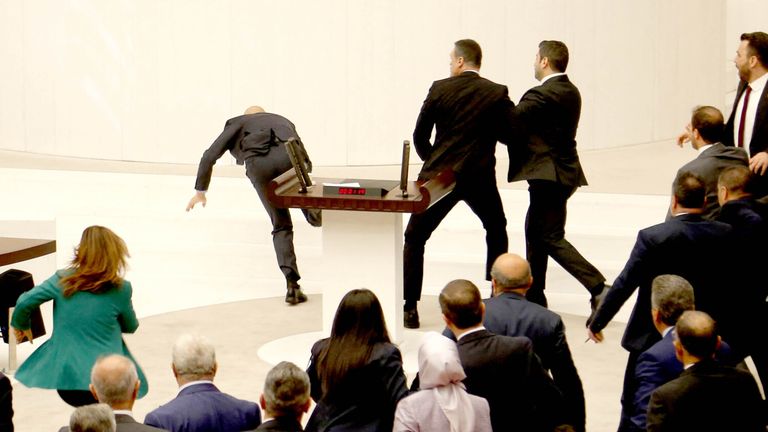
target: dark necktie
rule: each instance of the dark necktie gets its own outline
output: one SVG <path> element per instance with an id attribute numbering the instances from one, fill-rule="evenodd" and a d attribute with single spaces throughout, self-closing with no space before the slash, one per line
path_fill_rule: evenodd
<path id="1" fill-rule="evenodd" d="M 751 86 L 747 85 L 745 92 L 742 110 L 741 112 L 740 121 L 738 132 L 738 147 L 743 148 L 744 146 L 744 133 L 746 116 L 750 93 L 751 93 Z"/>

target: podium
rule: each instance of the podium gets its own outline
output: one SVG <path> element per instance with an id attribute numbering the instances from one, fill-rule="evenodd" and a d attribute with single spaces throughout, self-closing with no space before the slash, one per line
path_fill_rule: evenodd
<path id="1" fill-rule="evenodd" d="M 427 182 L 407 182 L 407 196 L 403 196 L 399 186 L 380 196 L 350 194 L 346 195 L 324 193 L 323 184 L 337 184 L 350 181 L 330 178 L 314 178 L 315 183 L 303 193 L 295 172 L 291 169 L 270 182 L 267 192 L 269 200 L 277 207 L 290 208 L 323 209 L 322 241 L 324 266 L 323 285 L 323 335 L 329 335 L 337 307 L 344 295 L 352 289 L 366 288 L 374 292 L 381 303 L 390 337 L 393 342 L 401 341 L 403 333 L 403 214 L 423 212 L 453 190 L 455 179 L 452 171 L 445 171 Z M 361 183 L 377 181 L 360 180 Z"/>

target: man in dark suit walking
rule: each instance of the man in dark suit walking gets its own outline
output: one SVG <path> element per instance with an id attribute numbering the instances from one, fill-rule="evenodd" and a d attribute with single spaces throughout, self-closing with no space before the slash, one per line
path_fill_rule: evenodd
<path id="1" fill-rule="evenodd" d="M 404 324 L 406 328 L 419 328 L 417 305 L 422 289 L 425 244 L 438 225 L 459 201 L 464 201 L 480 219 L 486 232 L 487 253 L 486 262 L 486 279 L 490 281 L 490 267 L 498 255 L 507 251 L 508 245 L 505 215 L 497 187 L 495 173 L 495 148 L 497 141 L 503 138 L 503 129 L 508 128 L 504 118 L 512 103 L 509 99 L 507 88 L 479 76 L 482 54 L 480 46 L 474 40 L 464 39 L 456 42 L 450 54 L 450 77 L 433 83 L 421 109 L 413 135 L 414 145 L 417 153 L 424 163 L 418 177 L 420 181 L 428 180 L 448 169 L 455 173 L 456 184 L 453 191 L 424 212 L 411 215 L 404 237 Z M 434 128 L 436 132 L 434 144 L 429 141 Z"/>
<path id="2" fill-rule="evenodd" d="M 765 422 L 761 409 L 762 399 L 755 380 L 748 371 L 718 363 L 713 358 L 720 339 L 716 332 L 714 320 L 704 312 L 688 311 L 681 316 L 676 325 L 675 351 L 678 358 L 684 365 L 685 369 L 679 377 L 659 387 L 651 396 L 648 412 L 647 427 L 648 432 L 679 431 L 746 431 L 765 432 Z"/>
<path id="3" fill-rule="evenodd" d="M 572 84 L 565 73 L 569 59 L 568 49 L 561 41 L 541 41 L 534 65 L 536 79 L 542 84 L 527 91 L 513 111 L 512 123 L 519 127 L 523 134 L 520 144 L 508 145 L 510 164 L 507 181 L 528 180 L 530 201 L 525 226 L 527 257 L 532 269 L 533 283 L 527 294 L 529 300 L 546 307 L 547 301 L 544 294 L 547 265 L 550 256 L 581 283 L 590 292 L 593 311 L 604 288 L 605 277 L 577 251 L 575 247 L 565 239 L 567 201 L 577 188 L 587 184 L 578 156 L 575 138 L 581 111 L 581 96 L 576 86 Z"/>
<path id="4" fill-rule="evenodd" d="M 722 144 L 724 129 L 722 113 L 716 108 L 708 106 L 694 108 L 690 122 L 686 129 L 689 133 L 689 140 L 693 149 L 698 151 L 698 156 L 679 169 L 677 174 L 688 171 L 693 173 L 700 177 L 705 183 L 706 195 L 705 209 L 701 216 L 706 219 L 715 219 L 720 210 L 717 194 L 717 186 L 719 174 L 726 168 L 734 166 L 740 166 L 747 167 L 749 162 L 746 152 L 742 149 Z M 671 213 L 668 213 L 667 219 L 672 218 Z M 682 146 L 682 142 L 677 143 Z"/>
<path id="5" fill-rule="evenodd" d="M 456 280 L 447 284 L 438 296 L 444 320 L 448 328 L 456 337 L 460 359 L 466 375 L 464 383 L 468 392 L 486 399 L 489 403 L 492 428 L 499 431 L 528 431 L 551 430 L 566 423 L 562 396 L 541 364 L 532 347 L 531 340 L 526 337 L 511 337 L 494 334 L 485 329 L 482 324 L 485 307 L 478 289 L 472 282 L 465 280 Z"/>
<path id="6" fill-rule="evenodd" d="M 204 208 L 207 203 L 206 192 L 210 183 L 214 164 L 227 150 L 234 156 L 238 164 L 245 164 L 247 176 L 256 190 L 273 226 L 272 237 L 278 264 L 286 280 L 287 289 L 285 301 L 292 305 L 308 301 L 298 283 L 300 276 L 297 265 L 293 242 L 293 223 L 288 209 L 274 207 L 269 201 L 267 195 L 267 185 L 271 180 L 293 167 L 283 144 L 291 138 L 297 139 L 299 155 L 311 170 L 311 163 L 292 122 L 280 115 L 264 112 L 263 107 L 253 106 L 246 110 L 245 114 L 228 120 L 223 131 L 210 147 L 204 153 L 199 164 L 195 187 L 196 191 L 186 207 L 187 212 L 200 203 Z M 302 210 L 308 222 L 314 226 L 321 226 L 321 214 L 319 210 Z"/>
<path id="7" fill-rule="evenodd" d="M 730 258 L 725 251 L 729 250 L 731 229 L 728 225 L 720 222 L 704 220 L 700 215 L 704 208 L 705 189 L 703 181 L 693 174 L 685 172 L 679 175 L 674 181 L 671 202 L 672 220 L 641 230 L 625 267 L 606 294 L 589 326 L 588 336 L 597 343 L 603 340 L 601 332 L 635 291 L 639 288 L 637 299 L 620 344 L 629 352 L 623 387 L 620 430 L 627 430 L 632 409 L 632 400 L 636 387 L 634 373 L 638 355 L 661 339 L 651 320 L 651 284 L 655 277 L 664 274 L 675 274 L 688 280 L 694 288 L 697 309 L 709 312 L 725 325 L 718 317 L 727 315 L 728 298 L 720 294 L 725 282 L 723 268 L 730 268 Z M 705 265 L 717 261 L 719 266 Z"/>
<path id="8" fill-rule="evenodd" d="M 585 404 L 583 386 L 574 363 L 566 337 L 564 323 L 559 315 L 535 303 L 526 300 L 526 294 L 532 283 L 531 271 L 528 262 L 518 255 L 507 253 L 498 257 L 491 270 L 493 293 L 493 298 L 484 300 L 486 309 L 484 325 L 489 332 L 509 336 L 524 336 L 531 339 L 534 351 L 541 360 L 543 367 L 550 372 L 555 384 L 563 395 L 568 423 L 572 425 L 576 431 L 583 431 L 585 427 Z"/>

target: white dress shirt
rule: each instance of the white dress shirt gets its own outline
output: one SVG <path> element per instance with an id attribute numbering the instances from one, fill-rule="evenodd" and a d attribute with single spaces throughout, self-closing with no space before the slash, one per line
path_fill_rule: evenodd
<path id="1" fill-rule="evenodd" d="M 751 141 L 757 110 L 763 91 L 768 80 L 768 73 L 748 84 L 752 88 L 745 117 L 743 141 L 744 147 L 750 157 L 754 155 L 749 154 L 749 144 Z M 741 96 L 734 112 L 734 145 L 738 147 L 738 133 L 741 123 L 741 114 L 743 109 L 744 97 L 746 94 L 746 89 Z"/>

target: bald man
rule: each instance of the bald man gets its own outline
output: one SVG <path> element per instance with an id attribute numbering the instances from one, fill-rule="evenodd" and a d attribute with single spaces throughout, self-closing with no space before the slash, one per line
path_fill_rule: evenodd
<path id="1" fill-rule="evenodd" d="M 300 277 L 293 242 L 293 225 L 289 210 L 285 208 L 276 208 L 267 199 L 267 186 L 270 181 L 293 167 L 283 143 L 294 137 L 299 144 L 297 149 L 310 171 L 312 166 L 293 123 L 279 115 L 265 112 L 261 106 L 252 106 L 247 109 L 243 115 L 229 119 L 222 133 L 204 153 L 200 161 L 195 186 L 196 191 L 185 209 L 189 211 L 199 204 L 205 207 L 207 203 L 206 192 L 210 183 L 214 164 L 228 150 L 236 160 L 237 164 L 246 166 L 246 174 L 256 190 L 262 203 L 270 218 L 273 228 L 272 232 L 274 248 L 279 266 L 286 280 L 287 291 L 285 301 L 292 305 L 304 302 L 308 299 L 298 284 Z M 322 222 L 320 210 L 302 210 L 308 222 L 314 226 L 320 226 Z"/>
<path id="2" fill-rule="evenodd" d="M 533 282 L 529 263 L 518 254 L 504 253 L 496 259 L 491 270 L 493 297 L 485 300 L 486 310 L 484 325 L 489 332 L 509 336 L 526 336 L 533 342 L 533 350 L 540 358 L 543 366 L 550 372 L 556 385 L 562 393 L 566 407 L 567 421 L 578 431 L 585 430 L 585 406 L 583 388 L 566 339 L 565 327 L 560 316 L 546 308 L 526 299 L 526 294 Z"/>

